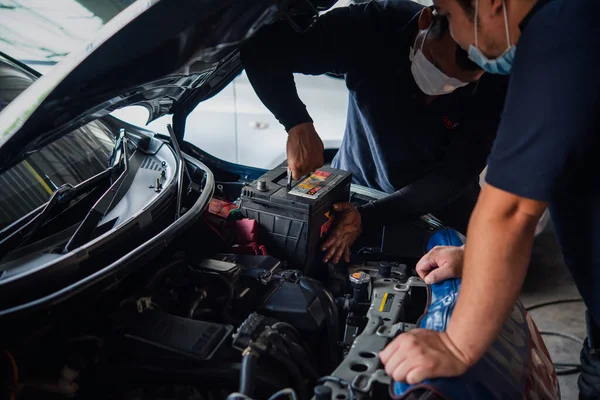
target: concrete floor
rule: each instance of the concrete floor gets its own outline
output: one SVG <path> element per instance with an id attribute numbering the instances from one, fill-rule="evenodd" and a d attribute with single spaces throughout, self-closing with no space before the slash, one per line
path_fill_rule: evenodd
<path id="1" fill-rule="evenodd" d="M 521 299 L 525 307 L 541 302 L 567 298 L 576 298 L 580 297 L 568 271 L 564 265 L 551 223 L 536 239 L 533 251 L 531 264 L 528 273 L 521 295 Z M 583 340 L 585 336 L 584 307 L 583 302 L 554 305 L 532 310 L 531 314 L 540 331 L 555 331 L 575 335 Z M 554 362 L 564 362 L 579 363 L 579 357 L 580 345 L 568 339 L 549 336 L 543 336 Z M 562 400 L 578 400 L 577 382 L 578 374 L 559 376 Z"/>

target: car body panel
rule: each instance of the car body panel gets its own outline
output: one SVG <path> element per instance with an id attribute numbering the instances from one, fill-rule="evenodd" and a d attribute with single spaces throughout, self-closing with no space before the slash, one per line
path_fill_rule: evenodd
<path id="1" fill-rule="evenodd" d="M 151 120 L 180 109 L 185 119 L 186 111 L 217 93 L 241 71 L 237 46 L 264 24 L 275 20 L 290 2 L 286 0 L 260 0 L 250 1 L 228 0 L 210 0 L 204 1 L 182 0 L 175 2 L 156 0 L 138 0 L 107 23 L 84 48 L 71 53 L 8 106 L 0 115 L 0 169 L 4 170 L 19 161 L 27 151 L 33 151 L 63 134 L 66 130 L 75 128 L 122 107 L 139 103 L 149 110 Z M 183 128 L 174 120 L 176 130 L 182 140 Z M 167 20 L 176 20 L 178 24 L 169 24 Z"/>

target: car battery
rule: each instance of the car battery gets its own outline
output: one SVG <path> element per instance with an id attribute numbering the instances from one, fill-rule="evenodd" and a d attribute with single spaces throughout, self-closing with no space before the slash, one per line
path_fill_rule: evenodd
<path id="1" fill-rule="evenodd" d="M 287 262 L 287 267 L 300 270 L 310 275 L 314 266 L 321 262 L 320 244 L 331 226 L 334 217 L 332 207 L 334 203 L 350 201 L 351 174 L 345 171 L 328 167 L 323 167 L 288 186 L 287 171 L 287 162 L 284 163 L 265 174 L 251 184 L 243 188 L 241 196 L 240 209 L 243 216 L 257 221 L 259 229 L 259 238 L 266 246 L 268 253 Z"/>

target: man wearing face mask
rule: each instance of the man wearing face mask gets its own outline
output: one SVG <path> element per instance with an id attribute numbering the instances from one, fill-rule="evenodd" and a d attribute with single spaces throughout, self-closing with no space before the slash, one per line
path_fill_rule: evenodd
<path id="1" fill-rule="evenodd" d="M 529 264 L 535 225 L 545 209 L 549 208 L 564 259 L 586 306 L 587 337 L 581 350 L 580 399 L 600 399 L 600 203 L 599 174 L 600 78 L 596 48 L 600 48 L 599 1 L 579 0 L 433 0 L 438 11 L 449 19 L 452 35 L 459 45 L 468 50 L 470 58 L 491 74 L 512 75 L 496 141 L 490 156 L 486 181 L 470 222 L 465 249 L 437 249 L 421 260 L 422 275 L 432 275 L 433 281 L 462 275 L 461 289 L 452 315 L 443 333 L 424 330 L 417 330 L 399 336 L 380 355 L 387 372 L 398 381 L 416 383 L 428 378 L 459 375 L 480 360 L 496 337 L 517 299 Z"/>
<path id="2" fill-rule="evenodd" d="M 432 9 L 408 0 L 389 0 L 364 3 L 334 9 L 320 17 L 308 31 L 300 34 L 283 22 L 264 28 L 241 49 L 241 57 L 249 79 L 260 99 L 288 131 L 288 163 L 294 172 L 294 179 L 323 165 L 323 146 L 309 114 L 295 90 L 293 72 L 314 75 L 328 73 L 343 74 L 350 94 L 345 135 L 331 166 L 352 172 L 354 183 L 387 192 L 390 196 L 357 209 L 349 204 L 337 204 L 336 223 L 325 244 L 326 259 L 337 263 L 343 256 L 347 261 L 350 248 L 366 224 L 374 224 L 432 213 L 446 224 L 464 232 L 479 192 L 478 177 L 485 165 L 502 109 L 507 82 L 505 77 L 486 75 L 449 36 L 447 19 L 434 15 Z"/>

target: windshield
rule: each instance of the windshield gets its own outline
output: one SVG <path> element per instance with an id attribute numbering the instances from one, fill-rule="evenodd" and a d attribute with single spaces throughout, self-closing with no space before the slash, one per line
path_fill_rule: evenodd
<path id="1" fill-rule="evenodd" d="M 60 186 L 68 183 L 74 186 L 98 174 L 107 168 L 107 163 L 114 145 L 114 141 L 109 129 L 99 122 L 93 122 L 55 141 L 0 175 L 0 185 L 4 188 L 0 192 L 0 230 L 47 202 L 52 193 Z"/>
<path id="2" fill-rule="evenodd" d="M 98 174 L 106 169 L 108 160 L 114 146 L 114 138 L 111 130 L 100 121 L 94 121 L 66 135 L 27 157 L 21 162 L 0 175 L 0 229 L 4 228 L 45 203 L 57 188 L 68 183 L 74 186 Z M 0 59 L 0 110 L 34 82 L 34 77 L 16 66 Z"/>
<path id="3" fill-rule="evenodd" d="M 59 61 L 71 52 L 82 47 L 112 18 L 134 2 L 133 0 L 0 0 L 0 51 L 28 64 L 53 64 Z"/>

